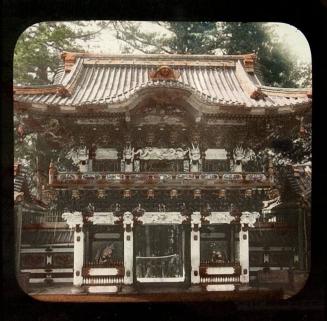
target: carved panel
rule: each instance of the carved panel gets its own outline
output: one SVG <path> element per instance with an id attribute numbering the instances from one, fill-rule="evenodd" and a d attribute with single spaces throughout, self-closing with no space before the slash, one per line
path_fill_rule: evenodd
<path id="1" fill-rule="evenodd" d="M 22 254 L 21 257 L 21 267 L 24 268 L 44 268 L 46 264 L 46 256 L 43 254 Z"/>
<path id="2" fill-rule="evenodd" d="M 119 218 L 114 216 L 113 212 L 94 212 L 93 216 L 89 217 L 88 216 L 88 221 L 91 222 L 96 225 L 98 224 L 113 225 L 120 220 L 119 219 Z"/>
<path id="3" fill-rule="evenodd" d="M 185 217 L 180 214 L 182 213 L 176 212 L 145 212 L 143 216 L 138 218 L 138 221 L 143 223 L 144 224 L 182 224 L 186 219 Z"/>
<path id="4" fill-rule="evenodd" d="M 184 157 L 188 152 L 188 150 L 184 150 L 181 148 L 162 148 L 150 147 L 147 147 L 140 149 L 134 154 L 139 154 L 140 159 L 148 160 L 149 159 L 156 159 L 160 160 L 165 159 L 169 160 L 178 159 L 184 159 Z"/>
<path id="5" fill-rule="evenodd" d="M 206 219 L 209 223 L 210 224 L 229 224 L 236 218 L 232 216 L 231 217 L 230 212 L 211 212 L 211 214 L 210 215 L 206 217 Z"/>
<path id="6" fill-rule="evenodd" d="M 55 268 L 65 268 L 72 267 L 74 261 L 73 254 L 64 254 L 54 253 L 52 257 L 52 266 Z"/>

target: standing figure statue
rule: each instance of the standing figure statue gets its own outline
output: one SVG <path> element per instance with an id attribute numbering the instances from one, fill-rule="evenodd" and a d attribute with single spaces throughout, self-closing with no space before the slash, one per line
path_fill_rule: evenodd
<path id="1" fill-rule="evenodd" d="M 197 144 L 196 148 L 192 142 L 192 149 L 188 149 L 189 153 L 190 161 L 190 171 L 193 172 L 199 172 L 200 170 L 201 158 L 201 154 L 200 149 L 198 145 Z"/>
<path id="2" fill-rule="evenodd" d="M 140 151 L 135 152 L 134 150 L 134 146 L 132 149 L 131 144 L 127 144 L 124 149 L 123 152 L 123 160 L 125 164 L 125 172 L 133 172 L 133 163 L 135 155 L 139 153 Z"/>
<path id="3" fill-rule="evenodd" d="M 235 148 L 233 152 L 233 160 L 234 158 L 233 167 L 233 172 L 242 172 L 242 166 L 243 160 L 245 157 L 245 152 L 243 148 L 239 146 Z"/>

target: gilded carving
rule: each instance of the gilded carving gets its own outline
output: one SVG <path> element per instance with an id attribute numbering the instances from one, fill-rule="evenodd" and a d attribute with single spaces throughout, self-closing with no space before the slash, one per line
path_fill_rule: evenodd
<path id="1" fill-rule="evenodd" d="M 260 216 L 261 215 L 257 212 L 242 212 L 242 214 L 240 218 L 240 223 L 243 225 L 248 225 L 250 227 L 254 227 L 254 225 L 256 221 Z"/>
<path id="2" fill-rule="evenodd" d="M 149 72 L 149 76 L 151 80 L 176 80 L 178 79 L 180 75 L 179 72 L 176 71 L 171 68 L 172 67 L 166 66 L 162 66 L 157 69 L 157 70 Z"/>

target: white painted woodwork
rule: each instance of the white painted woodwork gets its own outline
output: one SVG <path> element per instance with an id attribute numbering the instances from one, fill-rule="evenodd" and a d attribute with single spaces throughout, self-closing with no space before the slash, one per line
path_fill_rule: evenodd
<path id="1" fill-rule="evenodd" d="M 180 282 L 184 282 L 185 278 L 185 276 L 181 276 L 183 277 L 172 277 L 152 278 L 146 277 L 148 278 L 137 278 L 137 281 L 141 283 L 169 283 Z"/>
<path id="2" fill-rule="evenodd" d="M 118 291 L 118 287 L 116 286 L 89 286 L 88 289 L 88 293 L 117 293 Z"/>
<path id="3" fill-rule="evenodd" d="M 239 249 L 240 247 L 239 254 L 239 260 L 241 267 L 241 271 L 240 282 L 243 283 L 248 283 L 249 281 L 249 247 L 248 230 L 244 231 L 242 231 L 242 227 L 239 233 Z"/>
<path id="4" fill-rule="evenodd" d="M 73 284 L 77 286 L 81 286 L 83 282 L 82 272 L 84 257 L 84 232 L 82 231 L 82 227 L 80 227 L 80 231 L 78 232 L 75 228 L 74 237 L 74 280 Z"/>
<path id="5" fill-rule="evenodd" d="M 114 276 L 118 275 L 118 269 L 116 268 L 90 268 L 88 271 L 88 275 L 91 276 Z"/>
<path id="6" fill-rule="evenodd" d="M 80 212 L 74 211 L 76 212 L 65 212 L 62 214 L 62 218 L 65 220 L 69 227 L 70 228 L 72 229 L 76 227 L 76 225 L 79 225 L 81 228 L 83 225 L 83 220 L 82 213 Z"/>
<path id="7" fill-rule="evenodd" d="M 206 286 L 206 290 L 210 292 L 213 291 L 234 291 L 235 289 L 235 285 L 233 284 L 211 284 Z"/>
<path id="8" fill-rule="evenodd" d="M 226 160 L 227 158 L 227 151 L 224 149 L 207 149 L 205 152 L 205 159 L 208 160 Z"/>
<path id="9" fill-rule="evenodd" d="M 96 151 L 96 159 L 100 160 L 104 160 L 109 159 L 114 160 L 118 159 L 118 153 L 117 149 L 113 148 L 97 148 Z"/>
<path id="10" fill-rule="evenodd" d="M 115 225 L 115 222 L 119 221 L 119 217 L 115 217 L 113 213 L 114 212 L 94 212 L 94 213 L 91 218 L 90 216 L 88 219 L 88 221 L 93 223 L 95 225 Z"/>
<path id="11" fill-rule="evenodd" d="M 206 273 L 209 275 L 219 275 L 230 274 L 234 274 L 235 272 L 235 268 L 233 267 L 209 267 L 206 269 Z"/>
<path id="12" fill-rule="evenodd" d="M 246 224 L 250 227 L 254 227 L 254 225 L 256 221 L 260 216 L 261 215 L 257 212 L 242 212 L 242 214 L 240 218 L 240 222 L 242 225 Z"/>
<path id="13" fill-rule="evenodd" d="M 66 212 L 62 214 L 62 218 L 65 219 L 70 229 L 74 229 L 74 269 L 73 284 L 77 286 L 81 286 L 83 282 L 82 272 L 84 256 L 84 233 L 82 229 L 83 227 L 83 217 L 81 212 Z"/>
<path id="14" fill-rule="evenodd" d="M 239 283 L 240 281 L 240 277 L 238 276 L 229 276 L 223 275 L 225 276 L 221 276 L 215 275 L 217 276 L 204 276 L 200 278 L 200 283 L 204 284 L 211 283 L 215 284 L 216 283 L 220 284 Z"/>
<path id="15" fill-rule="evenodd" d="M 200 270 L 199 272 L 200 264 L 200 234 L 201 220 L 201 216 L 200 212 L 193 212 L 191 216 L 191 228 L 192 226 L 191 235 L 191 243 L 190 241 L 191 247 L 191 283 L 194 284 L 199 284 L 200 282 Z M 198 225 L 198 228 L 195 232 L 194 225 Z"/>
<path id="16" fill-rule="evenodd" d="M 229 224 L 236 218 L 232 216 L 231 217 L 230 212 L 211 212 L 211 214 L 207 217 L 206 218 L 207 221 L 209 221 L 209 224 Z"/>
<path id="17" fill-rule="evenodd" d="M 186 218 L 180 214 L 182 213 L 178 212 L 145 212 L 142 216 L 138 218 L 138 221 L 142 222 L 144 224 L 182 224 L 185 219 Z"/>
<path id="18" fill-rule="evenodd" d="M 133 282 L 133 228 L 133 215 L 129 212 L 125 212 L 123 217 L 124 231 L 124 267 L 125 271 L 124 280 L 124 284 L 132 284 Z M 126 231 L 128 226 L 130 226 L 130 231 Z"/>

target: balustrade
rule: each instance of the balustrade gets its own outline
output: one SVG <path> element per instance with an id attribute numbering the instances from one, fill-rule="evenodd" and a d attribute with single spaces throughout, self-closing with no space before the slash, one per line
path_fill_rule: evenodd
<path id="1" fill-rule="evenodd" d="M 207 276 L 203 277 L 200 277 L 200 283 L 205 284 L 225 284 L 236 283 L 240 283 L 240 276 Z"/>
<path id="2" fill-rule="evenodd" d="M 236 173 L 224 172 L 206 173 L 202 172 L 196 173 L 159 173 L 155 172 L 141 173 L 132 173 L 98 172 L 90 172 L 82 174 L 75 172 L 59 172 L 54 178 L 54 179 L 50 185 L 54 186 L 71 185 L 95 185 L 93 184 L 108 186 L 112 187 L 129 184 L 138 185 L 150 184 L 163 185 L 175 185 L 179 186 L 198 185 L 204 186 L 221 185 L 257 184 L 258 185 L 269 185 L 267 177 L 264 173 L 254 172 Z"/>
<path id="3" fill-rule="evenodd" d="M 83 284 L 86 285 L 122 285 L 124 282 L 124 277 L 108 276 L 100 276 L 102 277 L 96 276 L 92 276 L 94 277 L 84 277 L 83 280 Z"/>

